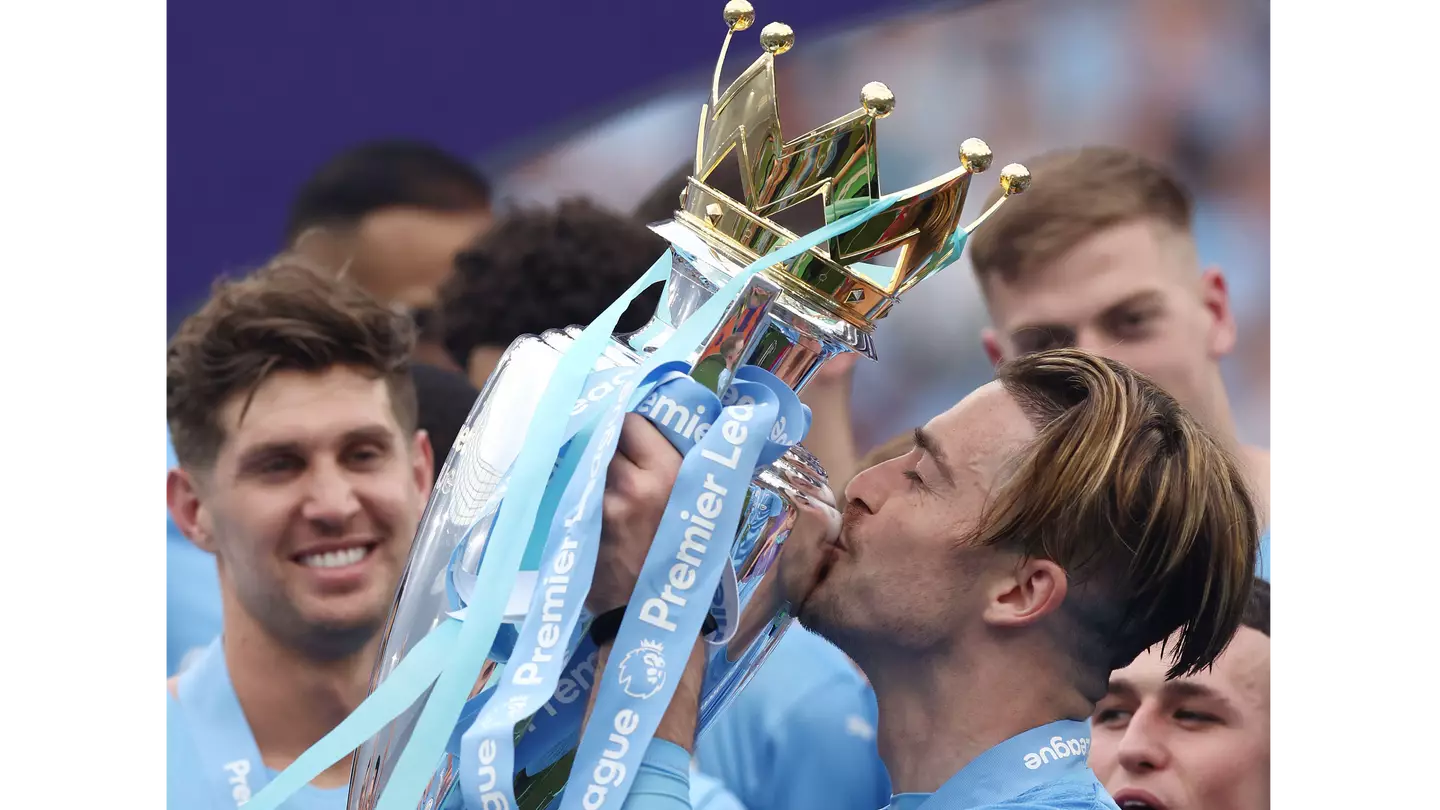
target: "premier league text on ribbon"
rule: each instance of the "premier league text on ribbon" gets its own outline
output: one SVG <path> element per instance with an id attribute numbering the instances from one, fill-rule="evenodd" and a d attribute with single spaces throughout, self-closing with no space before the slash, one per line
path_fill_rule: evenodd
<path id="1" fill-rule="evenodd" d="M 728 489 L 717 482 L 713 471 L 706 470 L 702 491 L 695 500 L 693 511 L 681 511 L 680 518 L 689 522 L 675 555 L 675 562 L 669 570 L 669 580 L 658 597 L 651 597 L 643 602 L 638 615 L 640 620 L 672 633 L 677 628 L 669 619 L 670 606 L 683 608 L 687 603 L 688 593 L 695 585 L 697 571 L 709 549 L 716 526 L 713 521 L 724 509 L 724 499 L 730 495 Z M 735 421 L 727 421 L 722 428 L 722 436 L 730 446 L 730 454 L 726 455 L 702 448 L 699 457 L 732 471 L 738 469 L 742 446 L 748 440 L 749 428 L 744 423 L 753 418 L 754 400 L 747 397 L 727 410 Z M 709 423 L 691 429 L 702 431 L 698 439 L 710 428 Z M 662 396 L 656 399 L 671 402 Z M 654 409 L 661 407 L 658 401 Z"/>
<path id="2" fill-rule="evenodd" d="M 699 614 L 689 607 L 696 588 L 701 588 L 701 609 L 709 606 L 717 567 L 707 564 L 715 531 L 733 532 L 733 527 L 724 530 L 715 522 L 726 508 L 733 482 L 747 483 L 759 448 L 747 425 L 755 416 L 755 400 L 747 395 L 722 411 L 720 433 L 723 443 L 717 448 L 697 444 L 695 458 L 699 459 L 690 475 L 702 485 L 689 488 L 694 502 L 678 515 L 684 526 L 678 543 L 671 537 L 657 536 L 656 548 L 673 548 L 672 561 L 658 594 L 644 599 L 635 617 L 660 631 L 658 638 L 645 638 L 616 665 L 616 679 L 630 700 L 612 714 L 605 744 L 595 764 L 580 802 L 586 810 L 598 810 L 605 805 L 611 790 L 624 784 L 628 775 L 633 735 L 643 726 L 653 729 L 659 717 L 642 718 L 641 712 L 663 713 L 669 700 L 645 703 L 667 687 L 668 669 L 664 654 L 669 637 L 678 631 L 679 623 L 671 619 L 671 609 L 686 612 L 689 625 Z M 661 397 L 638 408 L 654 421 Z M 627 671 L 632 658 L 638 655 L 643 674 Z M 682 667 L 689 654 L 686 648 L 677 659 Z M 675 407 L 667 404 L 666 418 L 677 414 Z M 597 704 L 596 721 L 604 717 Z M 635 678 L 644 678 L 645 684 L 634 684 Z M 623 628 L 617 643 L 627 635 Z M 694 416 L 684 421 L 687 429 Z M 717 474 L 732 484 L 721 483 Z M 712 575 L 703 577 L 702 568 Z M 741 464 L 747 454 L 749 464 Z"/>

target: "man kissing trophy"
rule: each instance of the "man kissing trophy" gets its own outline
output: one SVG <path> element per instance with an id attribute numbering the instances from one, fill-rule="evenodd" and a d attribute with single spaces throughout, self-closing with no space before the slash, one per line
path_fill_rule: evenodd
<path id="1" fill-rule="evenodd" d="M 722 94 L 718 80 L 731 37 L 755 22 L 751 3 L 733 0 L 723 8 L 727 32 L 700 122 L 695 167 L 672 220 L 651 225 L 671 246 L 635 286 L 592 324 L 520 338 L 505 353 L 457 439 L 420 525 L 385 633 L 368 701 L 251 802 L 265 810 L 308 781 L 306 770 L 356 751 L 349 810 L 433 808 L 619 808 L 687 660 L 693 638 L 705 634 L 706 673 L 699 726 L 702 730 L 743 686 L 791 622 L 778 594 L 774 565 L 793 519 L 791 477 L 822 483 L 826 474 L 798 442 L 809 425 L 809 412 L 795 395 L 829 359 L 849 351 L 874 359 L 873 328 L 903 294 L 959 257 L 968 235 L 994 208 L 965 228 L 958 223 L 971 179 L 991 164 L 991 149 L 973 137 L 961 144 L 958 169 L 891 196 L 880 194 L 876 147 L 877 121 L 894 111 L 895 96 L 879 81 L 861 88 L 861 108 L 788 142 L 780 137 L 774 61 L 795 43 L 790 26 L 771 22 L 759 34 L 763 52 Z M 633 412 L 655 423 L 684 456 L 679 479 L 630 605 L 596 611 L 586 600 L 595 569 L 605 471 L 616 450 L 621 419 Z M 610 336 L 626 304 L 645 287 L 664 281 L 661 303 L 649 325 L 623 338 Z M 735 200 L 705 183 L 725 160 L 739 161 L 744 200 Z M 617 655 L 596 684 L 594 629 L 606 623 Z M 1013 163 L 1000 173 L 1006 196 L 1025 190 L 1029 171 Z M 582 716 L 596 689 L 596 726 L 581 739 Z M 800 227 L 807 213 L 824 218 L 814 230 Z M 867 261 L 893 254 L 893 268 Z"/>

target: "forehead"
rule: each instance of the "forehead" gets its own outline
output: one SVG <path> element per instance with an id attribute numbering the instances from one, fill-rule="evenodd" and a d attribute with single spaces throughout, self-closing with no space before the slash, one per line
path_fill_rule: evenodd
<path id="1" fill-rule="evenodd" d="M 987 482 L 993 480 L 1002 468 L 1035 434 L 1034 428 L 1013 397 L 997 382 L 991 382 L 974 391 L 949 410 L 932 419 L 925 429 L 936 441 L 948 464 L 959 475 L 972 475 Z"/>
<path id="2" fill-rule="evenodd" d="M 427 244 L 458 252 L 476 238 L 490 222 L 490 212 L 484 209 L 448 211 L 432 210 L 410 207 L 397 207 L 374 211 L 361 220 L 358 230 L 364 243 L 374 246 L 412 247 L 423 244 Z"/>
<path id="3" fill-rule="evenodd" d="M 1024 275 L 1010 281 L 995 275 L 986 281 L 986 295 L 994 322 L 1005 329 L 1027 324 L 1063 324 L 1081 321 L 1134 296 L 1149 293 L 1163 293 L 1183 288 L 1198 268 L 1192 250 L 1186 250 L 1187 238 L 1163 223 L 1139 220 L 1100 230 L 1048 264 L 1028 269 Z"/>
<path id="4" fill-rule="evenodd" d="M 353 369 L 339 366 L 315 373 L 287 370 L 272 373 L 256 389 L 246 408 L 247 391 L 232 396 L 221 409 L 219 421 L 226 438 L 220 454 L 233 453 L 254 445 L 274 442 L 309 443 L 344 434 L 357 429 L 381 426 L 399 435 L 400 427 L 393 413 L 388 387 L 383 378 L 369 376 Z"/>
<path id="5" fill-rule="evenodd" d="M 1250 627 L 1241 627 L 1213 667 L 1198 674 L 1179 679 L 1205 686 L 1243 705 L 1268 706 L 1269 690 L 1270 638 Z M 1166 683 L 1165 675 L 1170 663 L 1157 646 L 1146 651 L 1127 667 L 1114 673 L 1111 680 L 1126 680 L 1144 699 L 1161 695 Z"/>

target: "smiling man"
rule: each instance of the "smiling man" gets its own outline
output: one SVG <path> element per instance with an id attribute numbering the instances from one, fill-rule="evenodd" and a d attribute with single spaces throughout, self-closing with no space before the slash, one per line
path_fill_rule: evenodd
<path id="1" fill-rule="evenodd" d="M 168 474 L 169 511 L 181 533 L 217 559 L 224 630 L 191 667 L 169 683 L 170 807 L 236 807 L 347 716 L 365 698 L 378 638 L 432 482 L 433 457 L 427 435 L 416 429 L 416 396 L 409 366 L 414 326 L 349 283 L 280 261 L 243 280 L 221 284 L 204 307 L 183 324 L 167 349 L 167 415 L 179 466 Z M 348 758 L 324 773 L 289 805 L 298 808 L 344 808 L 349 772 Z"/>
<path id="2" fill-rule="evenodd" d="M 1267 810 L 1270 806 L 1270 590 L 1268 582 L 1256 581 L 1237 635 L 1209 671 L 1167 682 L 1162 648 L 1154 647 L 1111 676 L 1108 694 L 1097 706 L 1092 721 L 1094 743 L 1090 755 L 1091 765 L 1123 810 Z"/>

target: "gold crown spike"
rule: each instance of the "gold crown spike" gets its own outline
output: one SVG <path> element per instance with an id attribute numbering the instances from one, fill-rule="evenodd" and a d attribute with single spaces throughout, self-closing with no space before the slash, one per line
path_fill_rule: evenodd
<path id="1" fill-rule="evenodd" d="M 1029 171 L 1023 164 L 1013 163 L 1005 166 L 1002 170 L 1000 179 L 1003 195 L 974 221 L 964 228 L 964 233 L 968 235 L 993 214 L 1009 197 L 1023 193 L 1030 186 L 1031 176 Z"/>
<path id="2" fill-rule="evenodd" d="M 751 28 L 755 18 L 753 6 L 744 0 L 730 0 L 723 11 L 728 30 L 715 71 L 710 100 L 702 106 L 694 170 L 675 220 L 703 239 L 708 246 L 744 265 L 799 237 L 773 219 L 779 212 L 819 197 L 827 224 L 866 207 L 881 198 L 876 147 L 876 122 L 895 111 L 895 95 L 882 82 L 868 82 L 860 92 L 860 108 L 788 142 L 781 138 L 775 83 L 775 57 L 793 48 L 795 33 L 784 23 L 768 23 L 759 35 L 764 52 L 722 93 L 718 81 L 733 33 Z M 965 238 L 990 212 L 962 231 L 958 222 L 972 177 L 990 167 L 991 151 L 981 140 L 971 138 L 962 144 L 958 169 L 900 193 L 889 209 L 785 264 L 769 268 L 766 274 L 856 326 L 867 329 L 886 314 L 900 293 L 957 258 Z M 742 199 L 735 199 L 706 184 L 725 159 L 738 161 Z M 867 260 L 894 250 L 898 258 L 893 269 L 866 264 Z M 1019 193 L 1029 177 L 1007 173 L 1007 193 Z"/>

